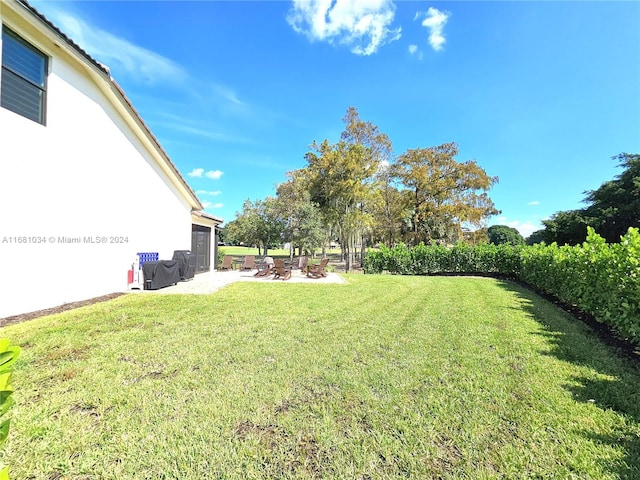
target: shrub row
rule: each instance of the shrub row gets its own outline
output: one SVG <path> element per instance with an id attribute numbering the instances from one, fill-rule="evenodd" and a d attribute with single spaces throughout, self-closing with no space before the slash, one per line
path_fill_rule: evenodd
<path id="1" fill-rule="evenodd" d="M 589 227 L 587 240 L 579 246 L 538 245 L 527 247 L 519 247 L 508 245 L 483 245 L 479 246 L 457 245 L 453 247 L 420 245 L 410 248 L 402 244 L 392 248 L 382 248 L 368 253 L 363 263 L 365 273 L 380 273 L 424 275 L 445 273 L 488 274 L 499 275 L 522 281 L 558 298 L 591 314 L 599 321 L 605 323 L 636 344 L 640 344 L 640 234 L 637 228 L 631 228 L 619 243 L 609 244 Z"/>
<path id="2" fill-rule="evenodd" d="M 365 273 L 384 273 L 414 275 L 422 275 L 446 273 L 483 274 L 495 274 L 517 278 L 520 270 L 522 247 L 517 247 L 510 245 L 490 245 L 470 246 L 462 243 L 452 247 L 433 245 L 428 246 L 423 244 L 410 248 L 402 243 L 392 248 L 381 247 L 381 250 L 368 252 L 363 261 L 363 268 Z"/>
<path id="3" fill-rule="evenodd" d="M 637 228 L 630 228 L 619 243 L 608 244 L 589 226 L 587 239 L 582 245 L 558 247 L 555 243 L 548 246 L 536 245 L 522 250 L 521 271 L 521 280 L 557 297 L 564 302 L 578 306 L 581 310 L 591 313 L 598 321 L 608 324 L 625 337 L 640 345 L 640 234 Z"/>

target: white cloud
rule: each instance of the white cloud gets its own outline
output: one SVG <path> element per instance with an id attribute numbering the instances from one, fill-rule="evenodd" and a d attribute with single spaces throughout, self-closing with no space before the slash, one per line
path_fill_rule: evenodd
<path id="1" fill-rule="evenodd" d="M 235 91 L 227 86 L 212 82 L 209 78 L 205 81 L 196 78 L 178 63 L 158 53 L 140 46 L 125 38 L 114 35 L 85 20 L 78 14 L 70 9 L 71 1 L 62 8 L 50 1 L 32 0 L 33 5 L 48 18 L 70 38 L 95 59 L 109 67 L 115 76 L 125 76 L 137 83 L 147 86 L 173 87 L 189 98 L 189 102 L 196 101 L 200 104 L 211 104 L 224 111 L 230 110 L 236 113 L 240 111 L 247 113 L 248 105 L 240 99 Z"/>
<path id="2" fill-rule="evenodd" d="M 79 17 L 53 7 L 47 7 L 45 2 L 37 3 L 37 8 L 42 11 L 68 36 L 83 49 L 101 62 L 114 67 L 128 75 L 137 82 L 150 85 L 163 83 L 180 84 L 188 78 L 186 71 L 179 65 L 173 61 L 157 53 L 134 44 L 127 40 L 116 36 L 88 23 Z"/>
<path id="3" fill-rule="evenodd" d="M 395 16 L 395 6 L 391 0 L 292 0 L 292 7 L 287 16 L 287 22 L 298 33 L 305 34 L 310 41 L 326 41 L 331 44 L 337 43 L 348 46 L 352 53 L 359 55 L 370 55 L 377 52 L 380 47 L 401 37 L 401 28 L 390 28 Z"/>
<path id="4" fill-rule="evenodd" d="M 195 193 L 198 195 L 202 195 L 217 196 L 221 194 L 222 192 L 219 190 L 213 191 L 201 190 L 197 190 Z"/>
<path id="5" fill-rule="evenodd" d="M 223 174 L 224 173 L 220 170 L 210 170 L 212 171 L 207 171 L 204 175 L 205 177 L 216 180 L 221 178 L 221 177 Z"/>
<path id="6" fill-rule="evenodd" d="M 447 12 L 443 12 L 431 6 L 426 12 L 418 12 L 414 18 L 414 20 L 425 17 L 421 24 L 429 30 L 429 43 L 434 50 L 438 51 L 442 50 L 443 46 L 446 42 L 446 39 L 443 32 L 445 26 L 452 13 Z"/>
<path id="7" fill-rule="evenodd" d="M 195 177 L 199 178 L 203 176 L 204 170 L 203 168 L 196 168 L 187 174 L 187 175 L 191 177 Z"/>
<path id="8" fill-rule="evenodd" d="M 162 122 L 158 124 L 167 127 L 173 130 L 180 131 L 192 135 L 216 141 L 216 142 L 235 143 L 248 144 L 253 142 L 251 139 L 236 135 L 202 128 L 194 127 L 186 124 L 186 121 L 174 123 Z"/>
<path id="9" fill-rule="evenodd" d="M 522 236 L 526 238 L 532 234 L 533 232 L 542 228 L 540 224 L 535 224 L 529 220 L 523 222 L 516 220 L 512 221 L 504 223 L 508 226 L 517 229 Z"/>
<path id="10" fill-rule="evenodd" d="M 536 200 L 537 201 L 532 201 L 527 203 L 528 206 L 535 206 L 540 204 L 540 202 Z"/>
<path id="11" fill-rule="evenodd" d="M 223 207 L 225 205 L 222 203 L 214 203 L 206 201 L 202 202 L 201 203 L 204 209 L 218 209 Z"/>
<path id="12" fill-rule="evenodd" d="M 417 45 L 412 44 L 408 46 L 408 50 L 411 55 L 415 56 L 418 60 L 422 60 L 423 58 L 423 54 L 422 52 Z"/>

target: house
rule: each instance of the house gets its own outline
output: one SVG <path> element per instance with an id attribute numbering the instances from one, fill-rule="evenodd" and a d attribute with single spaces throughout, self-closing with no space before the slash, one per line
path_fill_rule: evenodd
<path id="1" fill-rule="evenodd" d="M 126 290 L 129 270 L 138 252 L 158 252 L 161 259 L 171 259 L 175 250 L 191 250 L 197 254 L 197 271 L 208 271 L 216 258 L 216 227 L 222 220 L 205 213 L 202 205 L 117 83 L 111 78 L 108 68 L 96 61 L 29 4 L 19 0 L 1 0 L 0 5 L 1 42 L 0 114 L 0 318 Z"/>

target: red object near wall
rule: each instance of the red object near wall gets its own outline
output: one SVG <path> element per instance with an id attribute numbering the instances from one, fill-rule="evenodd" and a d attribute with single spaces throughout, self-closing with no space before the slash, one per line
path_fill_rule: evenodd
<path id="1" fill-rule="evenodd" d="M 132 270 L 128 270 L 128 284 L 132 284 L 133 283 L 134 275 L 134 271 Z"/>

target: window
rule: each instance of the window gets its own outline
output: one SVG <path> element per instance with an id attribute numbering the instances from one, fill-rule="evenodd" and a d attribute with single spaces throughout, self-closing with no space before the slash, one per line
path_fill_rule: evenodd
<path id="1" fill-rule="evenodd" d="M 3 25 L 2 34 L 2 74 L 0 80 L 0 106 L 42 124 L 45 124 L 45 111 L 47 60 L 46 56 Z"/>

